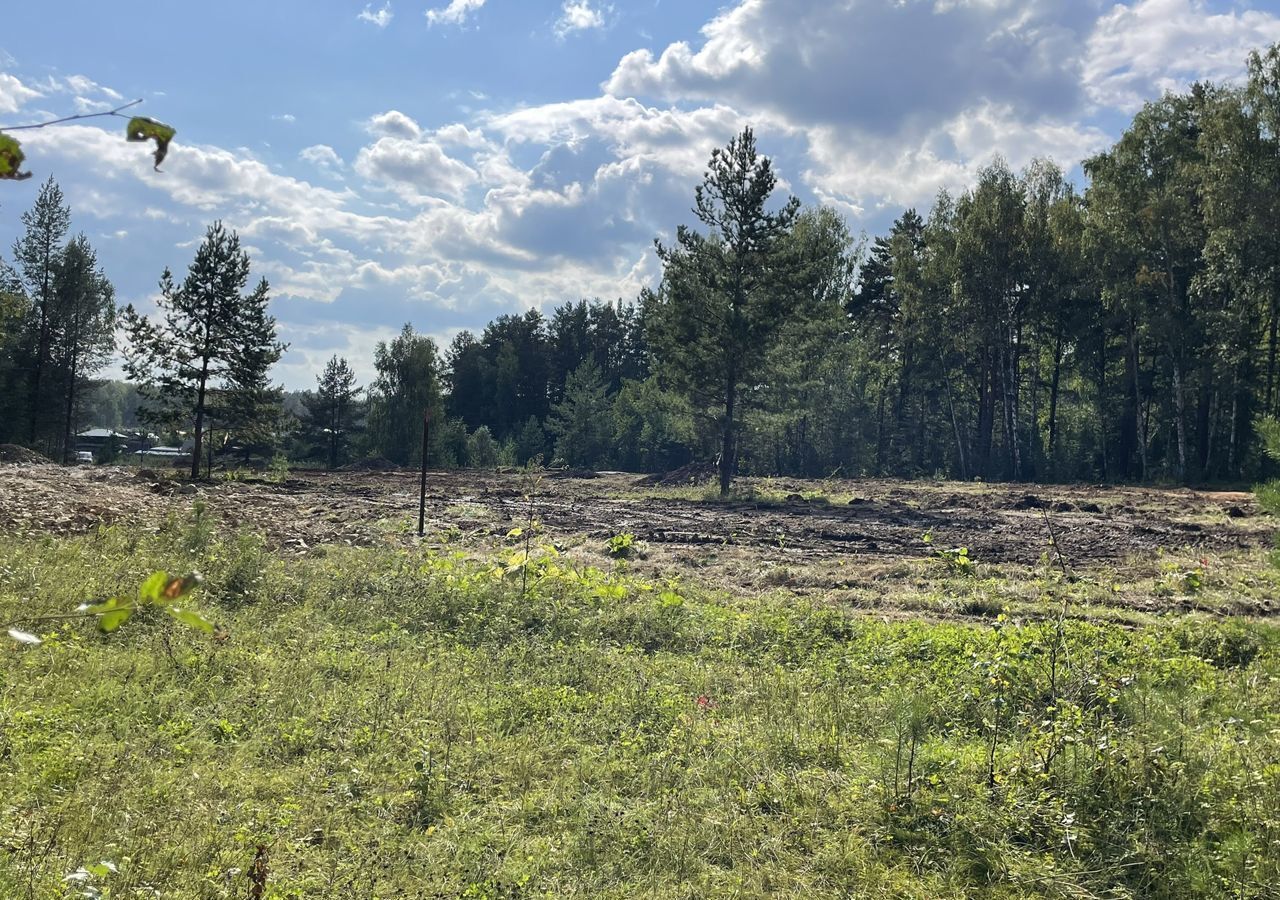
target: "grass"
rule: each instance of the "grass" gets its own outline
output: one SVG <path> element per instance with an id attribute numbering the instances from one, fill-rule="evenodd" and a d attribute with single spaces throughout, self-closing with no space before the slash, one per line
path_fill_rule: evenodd
<path id="1" fill-rule="evenodd" d="M 75 622 L 44 629 L 42 646 L 2 648 L 0 675 L 0 897 L 248 897 L 255 863 L 265 898 L 481 897 L 1265 897 L 1280 878 L 1280 643 L 1273 625 L 1192 615 L 1114 624 L 1061 616 L 1088 589 L 1048 578 L 1021 607 L 1038 618 L 1008 619 L 996 577 L 953 577 L 930 590 L 977 622 L 882 621 L 781 591 L 745 598 L 568 561 L 549 547 L 508 548 L 479 559 L 448 551 L 318 548 L 305 557 L 278 558 L 250 534 L 220 534 L 201 516 L 150 531 L 106 529 L 79 539 L 0 539 L 0 620 L 68 610 L 81 600 L 130 590 L 153 569 L 201 569 L 208 580 L 193 602 L 226 630 L 214 640 L 141 615 L 110 637 Z M 1169 569 L 1170 590 L 1188 591 L 1184 569 Z"/>

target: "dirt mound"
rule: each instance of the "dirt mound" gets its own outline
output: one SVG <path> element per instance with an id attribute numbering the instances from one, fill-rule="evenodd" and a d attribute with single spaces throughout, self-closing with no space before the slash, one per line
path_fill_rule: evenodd
<path id="1" fill-rule="evenodd" d="M 373 457 L 365 459 L 358 460 L 342 467 L 342 471 L 360 472 L 377 471 L 393 471 L 399 468 L 395 463 L 383 457 Z"/>
<path id="2" fill-rule="evenodd" d="M 51 464 L 51 460 L 37 452 L 21 446 L 12 444 L 0 444 L 0 463 L 29 464 Z"/>
<path id="3" fill-rule="evenodd" d="M 656 486 L 685 486 L 705 483 L 715 478 L 718 473 L 718 465 L 714 462 L 694 462 L 666 473 L 647 476 L 639 481 L 641 485 Z"/>

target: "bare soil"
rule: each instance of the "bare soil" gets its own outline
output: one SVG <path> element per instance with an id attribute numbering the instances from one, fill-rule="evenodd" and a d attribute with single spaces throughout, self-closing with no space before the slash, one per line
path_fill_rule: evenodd
<path id="1" fill-rule="evenodd" d="M 943 482 L 742 480 L 740 487 L 770 499 L 718 501 L 690 488 L 665 495 L 646 478 L 620 473 L 578 473 L 589 477 L 543 477 L 535 483 L 521 473 L 433 472 L 428 476 L 428 537 L 467 544 L 485 543 L 534 517 L 550 539 L 570 545 L 594 545 L 628 531 L 675 565 L 702 568 L 709 555 L 729 554 L 794 566 L 829 558 L 889 559 L 922 558 L 937 548 L 968 547 L 971 556 L 983 562 L 1033 565 L 1053 551 L 1050 536 L 1070 567 L 1085 568 L 1176 551 L 1221 553 L 1269 545 L 1273 531 L 1249 494 L 1132 487 L 995 485 Z M 324 544 L 363 545 L 416 540 L 418 473 L 388 471 L 296 472 L 277 482 L 263 477 L 185 484 L 169 473 L 127 468 L 0 464 L 0 530 L 76 534 L 104 524 L 124 523 L 156 527 L 169 515 L 186 515 L 197 501 L 227 527 L 257 530 L 276 548 L 302 550 Z"/>

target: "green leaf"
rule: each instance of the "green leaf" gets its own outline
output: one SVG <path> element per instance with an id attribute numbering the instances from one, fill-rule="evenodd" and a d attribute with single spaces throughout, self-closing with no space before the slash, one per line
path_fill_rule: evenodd
<path id="1" fill-rule="evenodd" d="M 115 631 L 131 617 L 133 613 L 133 608 L 126 607 L 105 613 L 100 618 L 98 624 L 101 631 L 105 633 L 111 633 Z"/>
<path id="2" fill-rule="evenodd" d="M 40 638 L 33 634 L 15 629 L 11 628 L 7 632 L 8 636 L 19 643 L 31 645 L 37 645 L 43 642 Z"/>
<path id="3" fill-rule="evenodd" d="M 139 588 L 139 600 L 142 605 L 159 604 L 164 602 L 163 594 L 170 581 L 169 573 L 162 571 L 157 571 L 147 578 Z"/>
<path id="4" fill-rule="evenodd" d="M 191 627 L 209 633 L 214 632 L 214 625 L 200 613 L 178 607 L 168 607 L 167 612 L 178 621 Z"/>
<path id="5" fill-rule="evenodd" d="M 156 121 L 147 117 L 137 116 L 130 120 L 127 127 L 127 140 L 133 142 L 143 142 L 154 139 L 156 146 L 154 153 L 156 171 L 166 157 L 170 142 L 176 134 L 176 130 L 170 126 Z"/>
<path id="6" fill-rule="evenodd" d="M 7 134 L 0 133 L 0 180 L 24 180 L 31 177 L 31 173 L 20 171 L 25 155 L 16 139 Z"/>

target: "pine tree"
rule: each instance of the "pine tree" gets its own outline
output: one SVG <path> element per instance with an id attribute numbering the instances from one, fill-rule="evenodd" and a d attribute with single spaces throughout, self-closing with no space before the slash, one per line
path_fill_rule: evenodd
<path id="1" fill-rule="evenodd" d="M 90 377 L 105 366 L 115 348 L 114 332 L 116 317 L 114 289 L 97 264 L 96 253 L 82 233 L 72 240 L 62 253 L 54 280 L 52 320 L 56 323 L 53 333 L 51 355 L 63 392 L 63 421 L 62 454 L 63 462 L 70 462 L 75 447 L 74 436 L 77 417 Z"/>
<path id="2" fill-rule="evenodd" d="M 515 441 L 515 460 L 517 465 L 525 465 L 535 460 L 545 457 L 547 441 L 546 434 L 541 424 L 535 416 L 530 416 L 517 434 Z"/>
<path id="3" fill-rule="evenodd" d="M 240 406 L 228 419 L 255 420 L 270 401 L 270 392 L 265 386 L 266 372 L 280 357 L 286 346 L 276 340 L 276 321 L 268 314 L 269 288 L 264 278 L 249 295 L 242 294 L 250 275 L 250 261 L 236 234 L 218 222 L 210 226 L 184 281 L 178 285 L 168 269 L 163 273 L 156 321 L 138 314 L 130 304 L 124 311 L 124 325 L 130 341 L 125 358 L 125 371 L 142 386 L 147 400 L 142 415 L 152 425 L 172 425 L 191 422 L 194 440 L 190 477 L 198 478 L 208 413 L 220 391 L 225 410 L 234 403 Z"/>
<path id="4" fill-rule="evenodd" d="M 0 442 L 13 442 L 20 440 L 19 421 L 26 418 L 25 391 L 28 378 L 23 362 L 23 340 L 25 324 L 29 320 L 31 304 L 23 289 L 18 273 L 4 261 L 0 259 Z"/>
<path id="5" fill-rule="evenodd" d="M 705 235 L 680 225 L 674 246 L 656 245 L 664 270 L 660 292 L 648 296 L 652 343 L 663 364 L 661 371 L 701 409 L 711 408 L 720 433 L 720 492 L 726 496 L 737 467 L 737 433 L 743 388 L 771 343 L 775 328 L 785 315 L 786 238 L 798 214 L 799 202 L 793 197 L 776 213 L 766 209 L 777 182 L 768 158 L 759 156 L 750 127 L 723 148 L 714 150 L 702 184 L 696 188 L 694 212 L 708 231 Z"/>
<path id="6" fill-rule="evenodd" d="M 27 439 L 32 446 L 51 448 L 53 429 L 46 427 L 42 412 L 59 408 L 48 395 L 53 339 L 53 310 L 55 278 L 62 251 L 62 244 L 70 225 L 70 214 L 58 185 L 51 177 L 42 187 L 32 208 L 22 215 L 21 220 L 25 230 L 13 246 L 13 256 L 26 294 L 31 300 L 31 321 L 28 325 L 23 354 L 28 371 L 27 401 Z"/>
<path id="7" fill-rule="evenodd" d="M 607 386 L 596 364 L 590 358 L 571 373 L 565 384 L 563 400 L 555 406 L 548 421 L 548 429 L 556 438 L 555 451 L 557 457 L 572 467 L 593 468 L 605 462 L 609 454 L 612 422 L 612 406 L 607 393 Z"/>
<path id="8" fill-rule="evenodd" d="M 315 392 L 308 392 L 303 399 L 307 417 L 306 428 L 314 443 L 323 450 L 329 469 L 336 469 L 346 457 L 349 441 L 359 414 L 359 396 L 363 390 L 355 384 L 356 376 L 346 359 L 335 355 L 327 363 L 323 373 L 317 377 L 317 388 Z"/>

